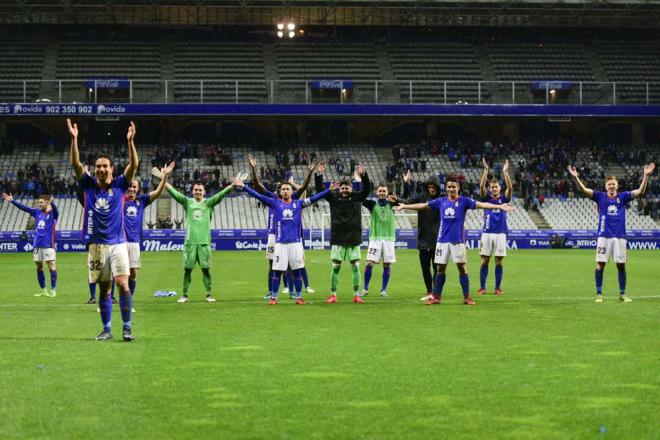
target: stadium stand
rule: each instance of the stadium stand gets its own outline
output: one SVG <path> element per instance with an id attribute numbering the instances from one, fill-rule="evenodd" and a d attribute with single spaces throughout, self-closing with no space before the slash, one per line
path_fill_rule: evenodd
<path id="1" fill-rule="evenodd" d="M 31 81 L 24 84 L 23 80 L 39 80 L 43 77 L 44 61 L 44 41 L 31 38 L 22 39 L 14 37 L 2 38 L 0 45 L 0 70 L 0 102 L 33 102 L 40 97 L 40 83 L 36 81 Z"/>

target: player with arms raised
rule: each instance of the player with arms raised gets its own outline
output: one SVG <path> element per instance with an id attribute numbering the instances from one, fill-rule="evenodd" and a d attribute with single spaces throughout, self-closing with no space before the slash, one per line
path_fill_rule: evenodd
<path id="1" fill-rule="evenodd" d="M 56 206 L 53 202 L 52 196 L 43 195 L 38 198 L 38 208 L 32 208 L 22 204 L 14 199 L 12 195 L 3 193 L 2 198 L 6 201 L 11 203 L 19 209 L 28 213 L 35 219 L 35 236 L 33 244 L 33 260 L 36 265 L 38 283 L 41 290 L 36 296 L 56 297 L 57 276 L 56 263 L 56 224 L 59 217 L 59 213 Z M 44 261 L 47 265 L 50 273 L 51 288 L 51 292 L 49 295 L 46 285 L 45 275 L 43 267 Z"/>
<path id="2" fill-rule="evenodd" d="M 141 266 L 140 243 L 142 236 L 142 230 L 145 208 L 160 196 L 164 189 L 168 176 L 172 173 L 175 163 L 173 162 L 166 167 L 160 170 L 162 177 L 156 189 L 146 194 L 138 195 L 139 189 L 139 184 L 137 180 L 133 179 L 127 190 L 124 208 L 124 226 L 126 235 L 128 252 L 130 273 L 128 282 L 131 295 L 135 293 L 138 271 Z"/>
<path id="3" fill-rule="evenodd" d="M 278 303 L 278 294 L 281 276 L 290 266 L 293 271 L 296 301 L 299 305 L 305 304 L 302 298 L 302 279 L 301 270 L 304 266 L 304 251 L 301 238 L 302 224 L 302 210 L 326 196 L 332 190 L 336 189 L 338 185 L 334 184 L 329 189 L 302 200 L 294 200 L 292 196 L 293 190 L 291 184 L 283 181 L 280 186 L 280 198 L 272 198 L 261 194 L 244 184 L 241 178 L 235 178 L 234 183 L 236 187 L 243 188 L 253 197 L 273 209 L 273 221 L 275 226 L 276 238 L 272 270 L 273 274 L 269 304 L 274 305 Z"/>
<path id="4" fill-rule="evenodd" d="M 209 198 L 205 200 L 205 186 L 200 182 L 195 182 L 192 188 L 192 198 L 187 197 L 176 190 L 167 182 L 166 189 L 176 202 L 183 206 L 186 217 L 186 233 L 184 245 L 184 262 L 183 295 L 176 302 L 181 303 L 188 303 L 188 293 L 192 278 L 192 272 L 196 264 L 200 265 L 202 272 L 207 304 L 212 304 L 216 302 L 212 294 L 211 259 L 211 220 L 214 206 L 221 202 L 224 198 L 234 187 L 233 183 Z M 158 178 L 163 178 L 163 174 L 159 170 L 154 168 L 151 173 Z"/>
<path id="5" fill-rule="evenodd" d="M 403 204 L 395 206 L 394 210 L 399 211 L 403 209 L 419 210 L 424 209 L 435 209 L 439 211 L 441 220 L 434 262 L 437 264 L 437 273 L 434 285 L 433 298 L 424 303 L 428 305 L 440 304 L 442 292 L 446 278 L 446 269 L 450 255 L 459 272 L 459 279 L 464 298 L 464 304 L 469 305 L 475 304 L 469 294 L 469 279 L 467 271 L 467 252 L 465 242 L 464 222 L 467 211 L 471 209 L 501 209 L 508 212 L 514 209 L 508 204 L 497 205 L 490 203 L 476 201 L 468 197 L 460 196 L 458 179 L 450 175 L 446 180 L 447 197 L 437 198 L 426 203 L 410 204 Z"/>
<path id="6" fill-rule="evenodd" d="M 626 204 L 634 198 L 641 197 L 646 190 L 649 178 L 655 169 L 655 162 L 645 165 L 643 172 L 643 177 L 640 187 L 635 190 L 618 193 L 618 179 L 612 175 L 605 178 L 605 192 L 595 191 L 586 187 L 579 178 L 579 174 L 574 166 L 569 166 L 568 171 L 575 180 L 579 190 L 585 195 L 596 202 L 599 216 L 595 274 L 596 294 L 596 303 L 603 303 L 602 293 L 603 273 L 607 263 L 611 257 L 617 266 L 620 295 L 621 302 L 629 302 L 633 300 L 625 295 L 627 278 L 625 265 L 627 260 L 626 223 Z"/>
<path id="7" fill-rule="evenodd" d="M 113 278 L 119 290 L 119 302 L 123 325 L 123 341 L 133 341 L 132 328 L 132 296 L 128 285 L 129 261 L 124 226 L 123 206 L 127 189 L 135 174 L 139 162 L 134 140 L 136 129 L 132 121 L 127 134 L 129 162 L 123 174 L 113 179 L 114 165 L 111 158 L 107 156 L 100 156 L 94 164 L 95 176 L 84 173 L 84 169 L 79 157 L 78 142 L 78 126 L 67 119 L 68 129 L 71 137 L 70 160 L 75 173 L 80 180 L 80 186 L 84 193 L 84 205 L 83 214 L 86 218 L 86 228 L 82 233 L 89 236 L 88 266 L 90 282 L 99 282 L 100 291 L 99 306 L 103 330 L 95 339 L 100 340 L 112 340 L 111 325 L 112 304 L 111 295 L 111 282 Z"/>
<path id="8" fill-rule="evenodd" d="M 488 276 L 490 257 L 495 254 L 495 295 L 503 295 L 501 284 L 503 276 L 503 260 L 506 255 L 508 230 L 506 212 L 499 209 L 494 210 L 486 209 L 484 213 L 484 220 L 481 238 L 481 251 L 480 288 L 476 294 L 481 295 L 486 294 L 486 282 Z M 494 178 L 488 182 L 488 192 L 486 186 L 489 168 L 487 161 L 483 158 L 484 170 L 480 182 L 480 195 L 483 201 L 498 205 L 510 203 L 512 196 L 512 182 L 508 172 L 509 166 L 508 160 L 503 164 L 502 173 L 506 186 L 506 192 L 502 195 L 500 182 Z"/>

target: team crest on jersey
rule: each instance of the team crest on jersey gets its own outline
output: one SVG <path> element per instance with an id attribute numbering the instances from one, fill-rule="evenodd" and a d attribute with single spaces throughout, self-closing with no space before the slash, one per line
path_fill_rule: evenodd
<path id="1" fill-rule="evenodd" d="M 37 225 L 37 229 L 41 229 L 45 228 L 46 224 L 45 221 L 41 220 L 40 220 Z"/>
<path id="2" fill-rule="evenodd" d="M 95 207 L 97 210 L 108 211 L 110 207 L 110 204 L 108 200 L 104 198 L 98 198 L 95 203 Z"/>
<path id="3" fill-rule="evenodd" d="M 616 215 L 618 211 L 617 206 L 615 205 L 609 205 L 607 209 L 608 213 L 608 214 L 612 215 Z"/>
<path id="4" fill-rule="evenodd" d="M 201 210 L 194 210 L 193 213 L 193 219 L 196 220 L 201 220 L 203 216 L 203 211 Z"/>
<path id="5" fill-rule="evenodd" d="M 444 217 L 454 217 L 456 213 L 454 208 L 453 207 L 449 207 L 444 210 Z"/>
<path id="6" fill-rule="evenodd" d="M 126 210 L 126 215 L 129 216 L 133 217 L 137 216 L 138 211 L 137 207 L 133 206 L 129 206 Z"/>
<path id="7" fill-rule="evenodd" d="M 282 213 L 283 218 L 292 218 L 293 216 L 293 211 L 290 209 L 284 209 Z"/>

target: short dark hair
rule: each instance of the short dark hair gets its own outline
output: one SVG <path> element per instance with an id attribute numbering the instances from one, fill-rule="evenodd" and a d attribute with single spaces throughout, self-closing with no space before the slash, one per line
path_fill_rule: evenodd
<path id="1" fill-rule="evenodd" d="M 199 181 L 195 181 L 192 186 L 192 188 L 193 188 L 198 185 L 202 186 L 205 190 L 205 186 L 203 182 Z"/>
<path id="2" fill-rule="evenodd" d="M 489 184 L 493 184 L 495 183 L 500 184 L 499 180 L 498 180 L 494 178 L 490 180 L 489 183 Z"/>
<path id="3" fill-rule="evenodd" d="M 339 183 L 340 186 L 344 186 L 345 185 L 353 187 L 352 186 L 352 182 L 347 179 L 341 179 Z"/>
<path id="4" fill-rule="evenodd" d="M 284 181 L 279 183 L 279 187 L 281 190 L 282 186 L 286 185 L 292 188 L 293 190 L 293 187 L 291 183 L 287 181 Z"/>
<path id="5" fill-rule="evenodd" d="M 106 159 L 109 161 L 110 167 L 114 167 L 114 163 L 111 157 L 107 155 L 101 155 L 96 159 L 95 163 L 100 159 Z"/>
<path id="6" fill-rule="evenodd" d="M 376 189 L 382 187 L 386 187 L 384 188 L 388 189 L 388 193 L 389 191 L 389 186 L 385 183 L 381 183 L 383 182 L 379 183 L 376 187 Z"/>
<path id="7" fill-rule="evenodd" d="M 453 182 L 460 186 L 460 184 L 456 175 L 450 174 L 452 175 L 447 176 L 446 180 L 446 184 L 447 183 Z"/>
<path id="8" fill-rule="evenodd" d="M 45 194 L 38 196 L 38 199 L 43 200 L 49 202 L 52 196 Z"/>

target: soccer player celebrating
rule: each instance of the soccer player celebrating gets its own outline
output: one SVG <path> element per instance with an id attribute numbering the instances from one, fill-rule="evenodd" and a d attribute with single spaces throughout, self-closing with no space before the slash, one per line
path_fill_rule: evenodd
<path id="1" fill-rule="evenodd" d="M 494 210 L 486 209 L 484 213 L 484 220 L 481 238 L 481 249 L 480 288 L 476 294 L 481 295 L 487 294 L 485 287 L 489 269 L 489 263 L 491 255 L 495 254 L 495 295 L 504 295 L 501 286 L 503 274 L 503 260 L 506 255 L 508 230 L 506 216 L 506 212 L 499 209 Z M 500 182 L 494 178 L 490 180 L 487 193 L 486 184 L 489 169 L 487 161 L 483 158 L 484 169 L 480 182 L 480 193 L 482 200 L 498 205 L 510 203 L 512 195 L 512 182 L 508 173 L 509 163 L 507 159 L 503 165 L 502 172 L 506 186 L 504 196 L 501 192 Z"/>
<path id="2" fill-rule="evenodd" d="M 434 262 L 437 264 L 437 273 L 434 285 L 433 298 L 424 303 L 428 305 L 440 304 L 442 293 L 446 278 L 446 269 L 450 255 L 457 266 L 459 273 L 459 279 L 464 298 L 464 305 L 475 305 L 469 293 L 469 279 L 467 271 L 467 253 L 465 243 L 465 237 L 464 224 L 466 212 L 471 209 L 501 209 L 509 212 L 514 209 L 508 204 L 497 205 L 490 203 L 476 201 L 468 197 L 460 196 L 458 179 L 450 175 L 446 180 L 447 197 L 438 198 L 425 203 L 411 204 L 402 204 L 394 207 L 394 211 L 409 209 L 413 210 L 432 209 L 439 211 L 441 220 Z"/>
<path id="3" fill-rule="evenodd" d="M 273 272 L 272 267 L 276 239 L 275 226 L 273 219 L 274 213 L 273 209 L 269 207 L 268 226 L 267 251 L 266 257 L 268 262 L 269 271 L 268 272 L 268 292 L 264 299 L 270 299 L 272 295 L 270 289 L 272 285 Z M 268 191 L 264 186 L 260 180 L 256 169 L 257 165 L 256 159 L 252 155 L 248 155 L 248 159 L 251 171 L 254 189 L 261 194 L 275 199 L 280 198 L 279 193 L 279 183 L 275 189 L 275 193 Z M 308 168 L 308 172 L 301 186 L 297 188 L 295 192 L 292 196 L 292 199 L 297 200 L 301 198 L 306 191 L 317 164 L 312 163 Z M 303 266 L 302 272 L 303 280 L 306 280 L 305 285 L 307 293 L 313 293 L 313 291 L 309 286 L 308 276 Z M 290 291 L 293 292 L 295 286 L 291 285 Z M 286 281 L 287 276 L 283 277 Z M 288 182 L 293 185 L 292 181 Z"/>
<path id="4" fill-rule="evenodd" d="M 132 298 L 128 284 L 129 262 L 124 227 L 123 207 L 125 194 L 135 174 L 139 162 L 134 139 L 136 131 L 135 124 L 131 122 L 127 134 L 129 162 L 123 174 L 113 179 L 114 165 L 112 159 L 106 156 L 100 156 L 94 164 L 95 174 L 94 178 L 85 172 L 80 160 L 77 140 L 78 136 L 78 126 L 67 119 L 68 129 L 71 137 L 70 160 L 76 175 L 80 180 L 80 185 L 84 192 L 84 207 L 83 214 L 86 218 L 87 225 L 82 234 L 89 235 L 88 266 L 90 282 L 98 282 L 100 290 L 99 305 L 103 330 L 95 339 L 100 340 L 112 340 L 111 325 L 112 304 L 111 297 L 111 282 L 113 278 L 119 290 L 119 302 L 123 325 L 123 340 L 128 342 L 134 340 L 132 333 Z"/>
<path id="5" fill-rule="evenodd" d="M 359 264 L 361 258 L 360 249 L 362 238 L 361 206 L 369 194 L 371 189 L 370 181 L 363 165 L 359 163 L 356 171 L 362 182 L 362 190 L 358 193 L 353 192 L 352 183 L 348 180 L 339 181 L 339 193 L 330 192 L 324 197 L 330 204 L 331 226 L 331 235 L 330 242 L 332 247 L 331 254 L 332 265 L 330 294 L 325 303 L 337 303 L 337 290 L 341 265 L 344 260 L 349 260 L 352 272 L 353 292 L 353 303 L 364 303 L 359 294 L 360 279 Z M 318 193 L 323 192 L 323 173 L 325 169 L 324 163 L 320 163 L 315 179 L 315 186 Z"/>
<path id="6" fill-rule="evenodd" d="M 133 179 L 127 190 L 126 199 L 124 206 L 124 228 L 126 234 L 130 273 L 128 282 L 131 295 L 134 295 L 136 287 L 136 282 L 138 271 L 141 266 L 140 245 L 140 241 L 142 237 L 142 230 L 144 214 L 146 207 L 159 197 L 163 191 L 168 178 L 176 164 L 173 162 L 166 167 L 160 170 L 162 177 L 156 189 L 146 194 L 138 195 L 139 188 L 139 184 L 137 180 Z"/>
<path id="7" fill-rule="evenodd" d="M 435 250 L 440 221 L 440 217 L 437 210 L 420 210 L 418 213 L 418 235 L 417 246 L 422 273 L 427 293 L 420 300 L 427 301 L 433 298 L 433 281 L 436 275 L 436 267 L 433 261 L 435 254 Z M 413 198 L 398 202 L 406 204 L 425 203 L 440 197 L 440 187 L 437 178 L 432 177 L 425 184 L 426 191 Z M 413 176 L 409 170 L 404 176 L 404 181 L 408 183 Z"/>
<path id="8" fill-rule="evenodd" d="M 390 196 L 388 188 L 385 184 L 379 184 L 376 189 L 377 200 L 366 200 L 362 203 L 371 213 L 371 218 L 369 239 L 364 278 L 364 288 L 361 293 L 362 297 L 368 295 L 369 287 L 374 264 L 380 263 L 382 257 L 383 265 L 383 270 L 380 297 L 388 297 L 387 288 L 391 273 L 391 264 L 396 262 L 395 247 L 395 233 L 396 221 L 393 210 L 396 200 L 395 196 Z"/>
<path id="9" fill-rule="evenodd" d="M 596 291 L 596 303 L 603 303 L 602 293 L 603 273 L 607 263 L 612 257 L 617 266 L 620 296 L 620 301 L 629 303 L 633 300 L 625 295 L 627 278 L 625 265 L 627 260 L 626 223 L 626 204 L 634 198 L 639 198 L 645 193 L 648 183 L 649 177 L 655 169 L 655 163 L 650 163 L 644 167 L 642 181 L 639 188 L 635 190 L 618 193 L 618 179 L 612 175 L 605 178 L 605 192 L 595 191 L 586 187 L 579 178 L 579 174 L 574 166 L 569 166 L 568 171 L 574 178 L 579 189 L 582 193 L 596 202 L 599 216 L 595 277 Z"/>
<path id="10" fill-rule="evenodd" d="M 296 297 L 296 304 L 304 304 L 302 297 L 302 277 L 300 269 L 304 267 L 304 253 L 301 234 L 302 210 L 326 196 L 332 190 L 336 189 L 337 185 L 333 184 L 331 188 L 308 198 L 297 200 L 292 199 L 293 188 L 289 182 L 283 182 L 280 186 L 280 199 L 265 196 L 245 185 L 240 177 L 234 180 L 234 185 L 241 188 L 245 188 L 249 195 L 256 198 L 273 209 L 273 221 L 275 225 L 276 241 L 274 248 L 273 267 L 272 265 L 273 274 L 269 304 L 274 305 L 278 303 L 278 294 L 281 276 L 290 266 L 294 273 L 294 282 Z"/>
<path id="11" fill-rule="evenodd" d="M 214 206 L 221 202 L 224 198 L 234 187 L 233 183 L 209 198 L 205 200 L 205 186 L 200 182 L 195 182 L 192 188 L 192 198 L 187 197 L 176 190 L 167 182 L 166 189 L 176 202 L 182 205 L 186 216 L 186 234 L 184 246 L 184 263 L 183 294 L 176 302 L 181 303 L 188 303 L 188 293 L 192 278 L 192 272 L 196 264 L 199 264 L 202 271 L 204 288 L 206 293 L 206 302 L 210 304 L 217 302 L 212 295 L 211 258 L 211 220 Z M 151 171 L 157 177 L 162 178 L 163 176 L 156 168 Z"/>
<path id="12" fill-rule="evenodd" d="M 38 282 L 41 292 L 33 296 L 56 297 L 57 276 L 56 263 L 56 225 L 59 215 L 56 205 L 53 202 L 52 196 L 43 195 L 39 197 L 37 209 L 26 206 L 15 200 L 12 195 L 3 193 L 2 198 L 6 201 L 11 203 L 19 209 L 28 213 L 35 219 L 35 236 L 33 244 L 33 260 L 36 265 Z M 51 291 L 49 295 L 46 285 L 45 275 L 43 267 L 45 261 L 47 265 L 50 273 L 50 283 Z"/>

